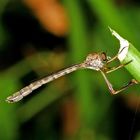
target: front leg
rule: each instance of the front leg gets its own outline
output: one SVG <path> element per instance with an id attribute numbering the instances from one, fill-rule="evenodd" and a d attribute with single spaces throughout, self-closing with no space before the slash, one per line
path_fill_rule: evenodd
<path id="1" fill-rule="evenodd" d="M 118 59 L 118 55 L 127 47 L 124 47 L 119 53 L 106 62 L 106 64 L 108 64 L 117 59 Z"/>
<path id="2" fill-rule="evenodd" d="M 131 59 L 130 61 L 124 64 L 120 64 L 119 66 L 110 68 L 108 66 L 105 70 L 105 74 L 106 72 L 107 74 L 119 69 L 127 65 L 133 61 Z"/>

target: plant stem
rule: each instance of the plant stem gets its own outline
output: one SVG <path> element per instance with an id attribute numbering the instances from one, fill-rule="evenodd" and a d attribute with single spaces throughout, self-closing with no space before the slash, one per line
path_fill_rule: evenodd
<path id="1" fill-rule="evenodd" d="M 126 62 L 133 61 L 131 62 L 127 65 L 125 67 L 137 81 L 140 81 L 140 53 L 130 42 L 123 38 L 115 31 L 110 28 L 111 33 L 112 31 L 112 35 L 113 35 L 118 39 L 120 43 L 120 47 L 118 57 L 119 61 L 123 64 L 128 63 Z"/>

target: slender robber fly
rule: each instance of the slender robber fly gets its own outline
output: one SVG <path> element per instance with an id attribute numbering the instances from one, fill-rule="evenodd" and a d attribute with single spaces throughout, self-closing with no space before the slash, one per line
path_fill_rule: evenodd
<path id="1" fill-rule="evenodd" d="M 27 86 L 23 88 L 19 91 L 15 93 L 11 96 L 10 96 L 5 100 L 10 103 L 11 103 L 20 101 L 21 99 L 29 94 L 33 91 L 41 86 L 50 82 L 56 79 L 72 72 L 81 69 L 90 69 L 95 70 L 101 72 L 111 94 L 116 94 L 135 84 L 139 84 L 138 83 L 135 79 L 133 79 L 126 85 L 122 87 L 118 90 L 114 90 L 112 84 L 111 84 L 106 76 L 106 74 L 110 73 L 116 70 L 121 68 L 130 63 L 132 62 L 130 61 L 124 64 L 121 64 L 118 66 L 110 68 L 108 65 L 110 63 L 118 58 L 118 54 L 115 56 L 111 58 L 110 57 L 105 54 L 107 53 L 102 52 L 100 53 L 92 53 L 87 56 L 85 61 L 81 63 L 77 64 L 74 65 L 65 69 L 59 71 L 51 75 L 45 77 L 41 79 L 31 83 Z M 119 53 L 121 53 L 122 49 Z"/>

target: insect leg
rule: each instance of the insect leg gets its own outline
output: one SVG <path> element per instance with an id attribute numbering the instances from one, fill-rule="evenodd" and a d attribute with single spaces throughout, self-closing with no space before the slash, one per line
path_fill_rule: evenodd
<path id="1" fill-rule="evenodd" d="M 106 64 L 108 64 L 117 59 L 118 59 L 118 55 L 127 47 L 124 47 L 119 53 L 106 62 Z"/>
<path id="2" fill-rule="evenodd" d="M 105 63 L 108 64 L 115 60 L 116 58 L 117 60 L 118 55 L 119 54 L 116 55 Z"/>
<path id="3" fill-rule="evenodd" d="M 112 95 L 117 94 L 123 91 L 129 87 L 135 84 L 138 84 L 138 80 L 137 82 L 135 79 L 133 79 L 126 85 L 122 87 L 118 90 L 114 90 L 112 85 L 107 78 L 104 72 L 102 70 L 101 73 L 102 74 L 109 89 L 109 90 Z"/>
<path id="4" fill-rule="evenodd" d="M 108 68 L 107 69 L 105 73 L 110 73 L 123 67 L 127 65 L 133 61 L 131 59 L 130 61 L 124 64 L 120 64 L 120 65 L 116 67 Z"/>

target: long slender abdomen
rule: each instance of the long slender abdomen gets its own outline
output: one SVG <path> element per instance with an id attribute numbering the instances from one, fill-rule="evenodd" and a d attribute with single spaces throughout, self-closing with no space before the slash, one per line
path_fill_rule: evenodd
<path id="1" fill-rule="evenodd" d="M 47 84 L 47 83 L 52 81 L 60 77 L 70 73 L 77 70 L 77 69 L 82 68 L 82 64 L 79 64 L 72 66 L 63 70 L 59 71 L 58 72 L 51 75 L 43 78 L 34 82 L 33 82 L 27 86 L 23 88 L 19 91 L 15 93 L 11 96 L 8 97 L 6 101 L 10 103 L 17 102 L 21 100 L 21 99 L 29 94 L 36 89 L 45 84 Z"/>

